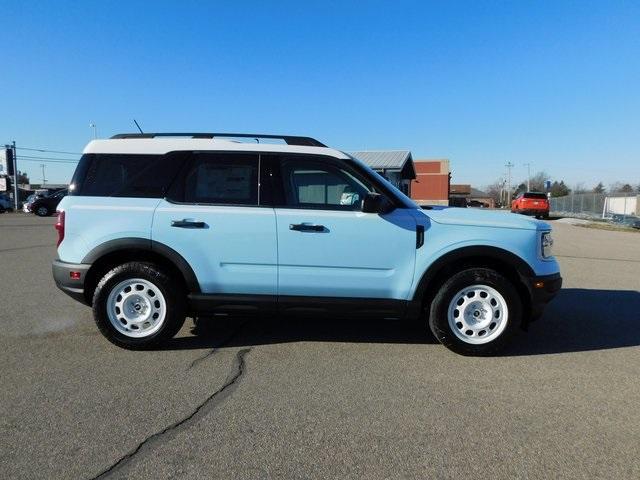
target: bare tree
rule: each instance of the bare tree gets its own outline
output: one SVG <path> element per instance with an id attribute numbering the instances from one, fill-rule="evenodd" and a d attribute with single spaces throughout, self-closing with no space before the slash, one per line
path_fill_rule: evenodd
<path id="1" fill-rule="evenodd" d="M 540 171 L 531 177 L 529 182 L 530 186 L 530 191 L 541 192 L 545 192 L 545 183 L 550 177 L 546 172 Z M 516 189 L 516 193 L 522 192 L 526 191 L 527 182 L 526 179 L 520 183 Z"/>
<path id="2" fill-rule="evenodd" d="M 488 185 L 483 190 L 488 194 L 490 198 L 492 198 L 497 206 L 502 204 L 503 199 L 501 198 L 503 194 L 504 186 L 504 180 L 499 179 Z"/>
<path id="3" fill-rule="evenodd" d="M 615 182 L 611 184 L 610 183 L 608 190 L 609 193 L 617 193 L 621 191 L 623 184 L 620 182 Z"/>
<path id="4" fill-rule="evenodd" d="M 576 194 L 580 194 L 587 193 L 588 191 L 586 188 L 584 183 L 580 182 L 581 183 L 577 183 L 573 191 Z"/>

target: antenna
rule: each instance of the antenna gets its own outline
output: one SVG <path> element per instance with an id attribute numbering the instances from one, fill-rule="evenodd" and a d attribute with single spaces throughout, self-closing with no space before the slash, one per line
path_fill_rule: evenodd
<path id="1" fill-rule="evenodd" d="M 141 128 L 137 121 L 135 120 L 137 119 L 133 119 L 134 122 L 136 126 L 142 135 L 143 133 L 144 135 L 144 133 Z"/>

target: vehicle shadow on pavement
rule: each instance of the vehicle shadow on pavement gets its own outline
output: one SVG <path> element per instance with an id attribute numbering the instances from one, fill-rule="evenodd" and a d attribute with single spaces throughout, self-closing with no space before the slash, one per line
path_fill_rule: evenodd
<path id="1" fill-rule="evenodd" d="M 256 318 L 212 318 L 199 322 L 198 326 L 191 329 L 192 336 L 174 338 L 162 348 L 167 350 L 264 345 L 305 341 L 316 342 L 371 343 L 426 344 L 438 343 L 429 331 L 427 325 L 422 323 L 402 320 L 340 319 L 331 318 L 321 319 L 266 317 Z"/>
<path id="2" fill-rule="evenodd" d="M 561 290 L 556 298 L 548 305 L 543 318 L 531 324 L 528 332 L 519 332 L 512 341 L 511 345 L 498 356 L 538 355 L 608 349 L 640 345 L 640 292 L 634 291 L 577 289 L 569 288 Z M 221 317 L 204 320 L 191 330 L 192 335 L 174 338 L 161 349 L 174 350 L 249 346 L 308 341 L 352 343 L 432 344 L 437 343 L 425 322 L 390 320 L 338 319 L 333 318 L 319 319 L 264 317 L 246 319 Z"/>
<path id="3" fill-rule="evenodd" d="M 632 290 L 604 290 L 567 288 L 561 290 L 558 295 L 547 307 L 543 317 L 532 324 L 526 334 L 517 336 L 511 347 L 504 352 L 504 356 L 548 354 L 597 350 L 636 346 L 640 345 L 640 292 Z"/>

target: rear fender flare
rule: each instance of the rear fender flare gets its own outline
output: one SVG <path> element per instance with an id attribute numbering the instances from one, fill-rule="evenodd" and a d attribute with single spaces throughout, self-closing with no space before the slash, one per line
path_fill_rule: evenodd
<path id="1" fill-rule="evenodd" d="M 179 270 L 183 277 L 186 285 L 191 293 L 200 293 L 200 287 L 196 276 L 193 270 L 189 264 L 180 254 L 170 247 L 162 243 L 150 239 L 130 237 L 131 238 L 121 238 L 108 241 L 94 248 L 83 259 L 81 263 L 92 264 L 102 258 L 106 255 L 120 251 L 124 252 L 137 251 L 145 251 L 154 252 L 173 264 Z"/>

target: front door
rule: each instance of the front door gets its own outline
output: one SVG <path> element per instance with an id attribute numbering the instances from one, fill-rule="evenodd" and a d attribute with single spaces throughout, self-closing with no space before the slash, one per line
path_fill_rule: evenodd
<path id="1" fill-rule="evenodd" d="M 414 273 L 416 239 L 416 222 L 406 209 L 397 209 L 385 215 L 361 212 L 361 204 L 364 196 L 375 188 L 345 162 L 328 157 L 292 156 L 281 156 L 278 161 L 279 167 L 278 181 L 284 195 L 275 209 L 278 235 L 278 293 L 281 298 L 287 296 L 307 296 L 407 300 Z"/>

